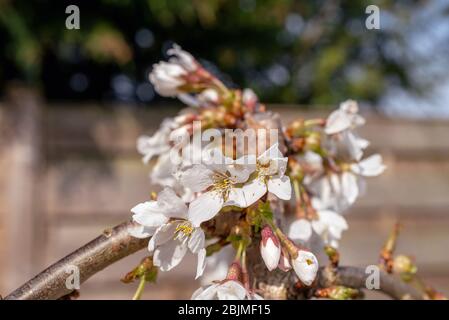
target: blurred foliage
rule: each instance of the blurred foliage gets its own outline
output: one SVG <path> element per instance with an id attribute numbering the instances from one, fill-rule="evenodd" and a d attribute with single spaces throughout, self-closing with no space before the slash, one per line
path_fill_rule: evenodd
<path id="1" fill-rule="evenodd" d="M 366 6 L 375 4 L 392 16 L 407 19 L 409 10 L 420 1 L 400 0 L 365 1 L 333 0 L 323 1 L 257 0 L 159 0 L 35 1 L 0 0 L 0 87 L 13 80 L 20 80 L 41 87 L 49 99 L 80 99 L 141 101 L 148 102 L 156 98 L 147 79 L 152 64 L 158 61 L 173 41 L 190 51 L 230 86 L 251 87 L 267 102 L 281 102 L 325 105 L 338 102 L 349 97 L 374 103 L 391 82 L 398 83 L 405 87 L 414 86 L 407 71 L 409 61 L 392 57 L 385 48 L 385 44 L 393 42 L 400 46 L 402 42 L 401 33 L 391 28 L 370 31 L 365 28 Z M 66 7 L 70 4 L 76 4 L 80 7 L 81 30 L 65 29 Z"/>

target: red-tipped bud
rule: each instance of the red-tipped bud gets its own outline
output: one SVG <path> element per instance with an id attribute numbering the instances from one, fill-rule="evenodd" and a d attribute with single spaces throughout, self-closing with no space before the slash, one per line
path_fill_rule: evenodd
<path id="1" fill-rule="evenodd" d="M 283 248 L 282 247 L 281 255 L 278 266 L 279 269 L 285 272 L 291 271 L 292 267 L 290 263 L 290 258 L 288 252 Z"/>
<path id="2" fill-rule="evenodd" d="M 228 270 L 228 274 L 227 275 L 226 280 L 230 280 L 241 281 L 242 275 L 242 270 L 241 266 L 239 262 L 236 261 L 232 263 Z"/>
<path id="3" fill-rule="evenodd" d="M 281 248 L 280 243 L 273 231 L 269 226 L 265 226 L 261 231 L 261 236 L 262 238 L 260 244 L 260 249 L 261 255 L 267 267 L 270 271 L 274 270 L 278 266 L 281 253 Z"/>

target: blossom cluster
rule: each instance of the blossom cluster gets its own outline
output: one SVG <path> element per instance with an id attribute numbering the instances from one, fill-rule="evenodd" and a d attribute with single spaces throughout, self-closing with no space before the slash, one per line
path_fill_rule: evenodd
<path id="1" fill-rule="evenodd" d="M 262 298 L 251 285 L 249 265 L 246 252 L 255 248 L 255 242 L 268 271 L 294 272 L 303 286 L 313 286 L 319 269 L 316 253 L 326 246 L 336 249 L 343 232 L 349 227 L 343 215 L 364 191 L 364 178 L 380 175 L 386 169 L 379 154 L 363 157 L 369 143 L 355 132 L 366 121 L 359 113 L 357 102 L 349 100 L 343 103 L 325 119 L 298 119 L 285 126 L 278 126 L 279 133 L 277 141 L 266 141 L 267 135 L 260 132 L 273 129 L 265 120 L 272 116 L 251 89 L 240 90 L 230 89 L 208 71 L 189 53 L 174 45 L 168 52 L 170 59 L 154 65 L 149 78 L 156 90 L 161 96 L 176 97 L 190 107 L 173 118 L 165 119 L 153 135 L 139 137 L 136 148 L 143 156 L 143 162 L 153 164 L 150 176 L 152 184 L 161 188 L 157 196 L 131 209 L 135 223 L 132 235 L 139 238 L 150 237 L 148 249 L 152 256 L 154 265 L 162 271 L 168 271 L 179 265 L 187 253 L 196 255 L 198 260 L 196 278 L 202 276 L 209 261 L 220 255 L 216 253 L 232 246 L 236 252 L 222 278 L 194 293 L 192 299 L 258 299 Z M 214 129 L 221 136 L 226 129 L 240 130 L 257 127 L 256 139 L 258 148 L 243 147 L 232 140 L 228 143 L 193 143 L 196 139 L 195 124 L 203 130 Z M 315 238 L 319 240 L 320 248 L 311 248 Z M 182 151 L 178 149 L 179 139 L 183 140 Z M 179 161 L 173 161 L 173 154 L 180 155 Z M 287 232 L 281 229 L 288 223 Z"/>

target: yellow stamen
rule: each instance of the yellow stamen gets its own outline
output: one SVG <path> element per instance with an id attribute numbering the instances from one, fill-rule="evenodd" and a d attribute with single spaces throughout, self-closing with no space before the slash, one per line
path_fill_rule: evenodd
<path id="1" fill-rule="evenodd" d="M 184 224 L 179 224 L 176 228 L 175 232 L 182 232 L 183 234 L 188 236 L 189 235 L 192 233 L 194 228 L 192 227 L 190 223 L 182 223 Z"/>

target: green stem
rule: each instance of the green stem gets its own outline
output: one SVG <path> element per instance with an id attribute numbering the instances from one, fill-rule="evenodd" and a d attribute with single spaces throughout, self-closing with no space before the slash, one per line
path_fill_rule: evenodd
<path id="1" fill-rule="evenodd" d="M 143 293 L 145 287 L 146 281 L 144 276 L 141 276 L 140 279 L 139 285 L 132 299 L 133 300 L 140 300 Z"/>
<path id="2" fill-rule="evenodd" d="M 235 258 L 235 260 L 236 260 L 240 261 L 242 254 L 244 248 L 243 241 L 240 241 L 239 244 Z"/>

